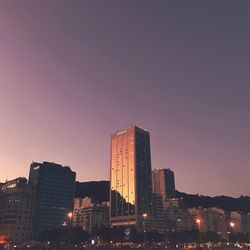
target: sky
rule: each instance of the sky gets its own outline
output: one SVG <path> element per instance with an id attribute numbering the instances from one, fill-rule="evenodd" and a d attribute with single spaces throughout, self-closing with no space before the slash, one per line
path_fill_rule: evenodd
<path id="1" fill-rule="evenodd" d="M 233 196 L 250 195 L 250 97 L 250 1 L 234 1 L 227 0 L 215 1 L 149 1 L 145 0 L 131 1 L 98 1 L 30 0 L 14 1 L 2 0 L 0 4 L 0 182 L 21 176 L 28 176 L 29 166 L 32 161 L 51 161 L 70 166 L 77 174 L 77 181 L 109 180 L 110 142 L 110 135 L 115 131 L 135 124 L 150 131 L 151 141 L 152 168 L 170 168 L 175 172 L 176 188 L 181 191 L 209 195 L 228 195 Z"/>

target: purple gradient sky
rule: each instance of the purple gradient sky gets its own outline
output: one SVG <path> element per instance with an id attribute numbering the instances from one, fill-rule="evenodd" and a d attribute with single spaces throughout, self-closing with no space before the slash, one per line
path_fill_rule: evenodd
<path id="1" fill-rule="evenodd" d="M 0 6 L 0 181 L 20 176 L 27 176 L 31 161 L 53 161 L 71 166 L 77 173 L 77 179 L 81 181 L 109 179 L 109 155 L 110 135 L 114 130 L 136 124 L 151 131 L 151 148 L 153 168 L 169 167 L 175 171 L 177 188 L 182 191 L 212 195 L 223 194 L 235 196 L 250 195 L 250 69 L 250 1 L 63 1 L 12 1 L 2 0 Z"/>

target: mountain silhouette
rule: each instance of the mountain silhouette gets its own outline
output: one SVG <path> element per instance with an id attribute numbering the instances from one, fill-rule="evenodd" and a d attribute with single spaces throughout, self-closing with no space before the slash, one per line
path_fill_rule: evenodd
<path id="1" fill-rule="evenodd" d="M 182 198 L 183 200 L 184 207 L 188 208 L 197 207 L 201 207 L 205 208 L 212 207 L 217 207 L 229 211 L 238 211 L 248 213 L 250 212 L 250 196 L 241 196 L 237 198 L 222 195 L 213 197 L 196 194 L 189 194 L 182 192 L 176 191 L 176 198 Z M 107 201 L 109 200 L 109 191 L 110 181 L 92 181 L 90 182 L 76 182 L 75 191 L 75 197 L 82 197 L 88 196 L 92 198 L 98 202 Z"/>

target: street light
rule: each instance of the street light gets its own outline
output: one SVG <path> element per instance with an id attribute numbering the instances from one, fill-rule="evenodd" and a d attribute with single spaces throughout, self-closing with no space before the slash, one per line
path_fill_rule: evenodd
<path id="1" fill-rule="evenodd" d="M 145 221 L 148 215 L 146 214 L 148 213 L 143 213 L 143 228 L 144 234 L 146 232 L 145 227 Z"/>
<path id="2" fill-rule="evenodd" d="M 231 221 L 229 224 L 229 225 L 231 228 L 231 230 L 230 230 L 233 234 L 234 232 L 235 222 Z M 230 243 L 232 240 L 233 239 L 230 239 L 231 238 L 231 234 L 230 233 L 229 238 L 229 245 Z"/>
<path id="3" fill-rule="evenodd" d="M 230 222 L 229 224 L 232 229 L 235 227 L 235 223 L 234 222 Z"/>
<path id="4" fill-rule="evenodd" d="M 148 216 L 147 213 L 143 213 L 142 217 L 143 215 L 143 240 L 145 246 L 145 238 L 146 234 L 145 223 L 147 216 Z"/>
<path id="5" fill-rule="evenodd" d="M 70 219 L 71 220 L 73 215 L 73 214 L 74 213 L 70 212 L 69 211 L 68 216 Z"/>
<path id="6" fill-rule="evenodd" d="M 73 213 L 71 212 L 70 212 L 67 214 L 70 220 L 69 235 L 69 244 L 71 244 L 72 232 L 73 217 Z"/>
<path id="7" fill-rule="evenodd" d="M 199 235 L 199 244 L 201 248 L 201 219 L 197 218 L 196 221 L 197 225 L 198 223 Z"/>

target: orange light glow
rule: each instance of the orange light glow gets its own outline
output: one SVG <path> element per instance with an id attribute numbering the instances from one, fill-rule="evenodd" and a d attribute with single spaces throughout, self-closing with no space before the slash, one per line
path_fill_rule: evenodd
<path id="1" fill-rule="evenodd" d="M 196 219 L 196 223 L 199 224 L 201 223 L 201 219 L 197 218 L 199 219 Z"/>
<path id="2" fill-rule="evenodd" d="M 0 244 L 5 244 L 6 242 L 5 237 L 1 235 L 0 236 Z"/>
<path id="3" fill-rule="evenodd" d="M 73 214 L 71 213 L 73 212 L 69 212 L 68 215 L 68 216 L 71 220 Z"/>
<path id="4" fill-rule="evenodd" d="M 234 228 L 235 227 L 235 223 L 234 222 L 230 222 L 230 227 Z"/>

